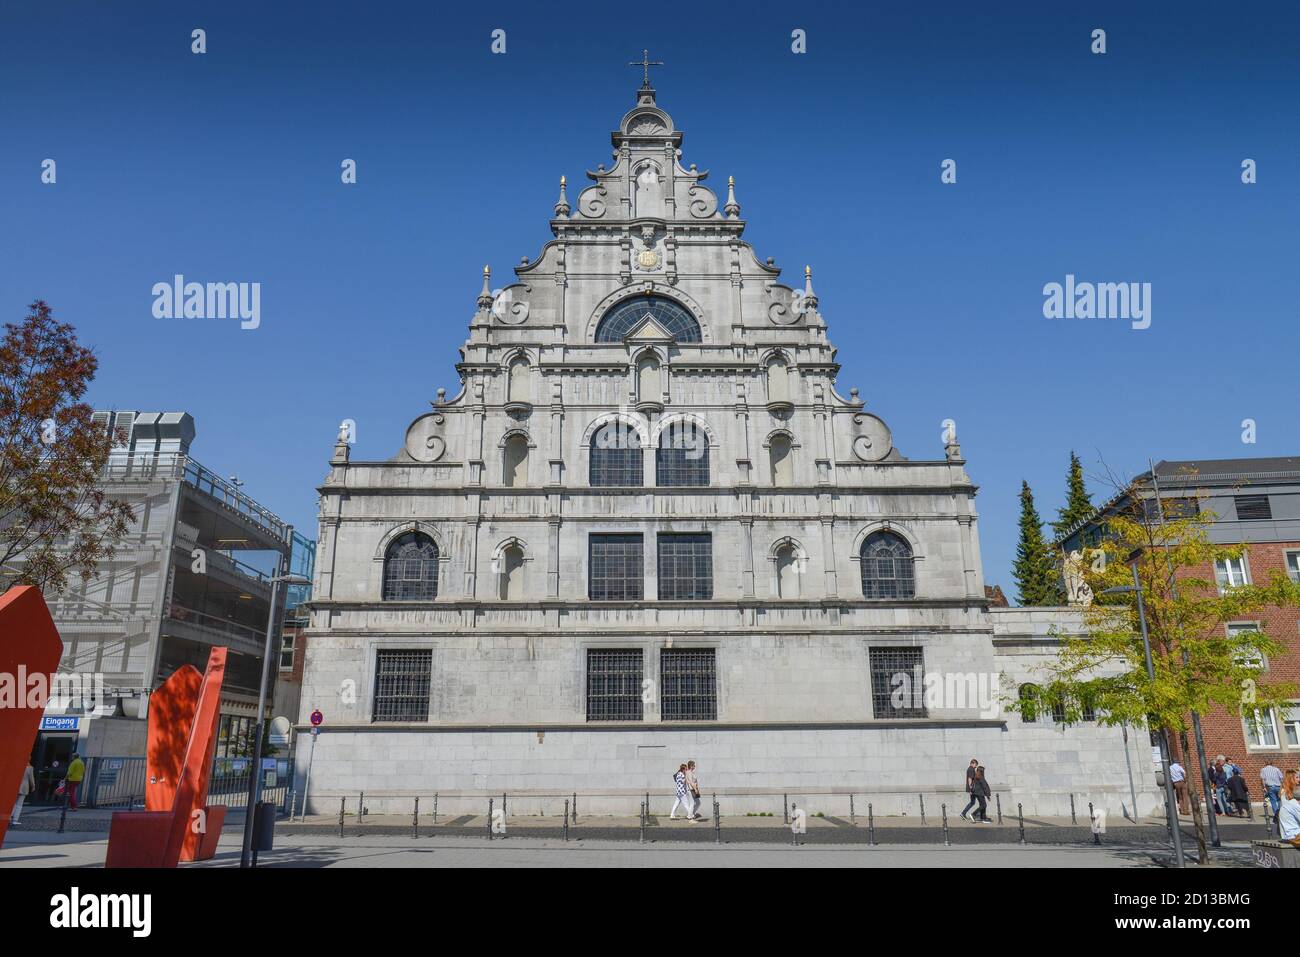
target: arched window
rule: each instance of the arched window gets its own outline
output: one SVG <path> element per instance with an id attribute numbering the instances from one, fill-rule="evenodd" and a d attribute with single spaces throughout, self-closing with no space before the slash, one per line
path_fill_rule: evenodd
<path id="1" fill-rule="evenodd" d="M 387 548 L 384 565 L 383 598 L 387 600 L 430 600 L 437 596 L 439 554 L 437 546 L 428 536 L 418 532 L 408 532 L 395 539 Z"/>
<path id="2" fill-rule="evenodd" d="M 776 555 L 776 575 L 778 598 L 800 598 L 800 574 L 798 554 L 796 548 L 791 544 L 786 544 L 778 549 Z"/>
<path id="3" fill-rule="evenodd" d="M 593 435 L 590 452 L 589 485 L 596 487 L 639 487 L 644 483 L 643 466 L 643 451 L 638 431 L 622 419 L 610 421 Z"/>
<path id="4" fill-rule="evenodd" d="M 501 566 L 499 572 L 499 592 L 501 600 L 517 599 L 523 597 L 523 584 L 524 552 L 518 544 L 511 544 L 504 549 L 501 556 Z"/>
<path id="5" fill-rule="evenodd" d="M 508 402 L 531 402 L 532 398 L 531 381 L 531 369 L 528 360 L 521 356 L 511 362 L 508 368 Z"/>
<path id="6" fill-rule="evenodd" d="M 708 486 L 710 481 L 708 436 L 701 427 L 689 421 L 675 423 L 662 431 L 656 453 L 656 486 Z"/>
<path id="7" fill-rule="evenodd" d="M 781 356 L 775 356 L 766 365 L 768 402 L 790 402 L 790 392 L 788 368 L 785 358 Z"/>
<path id="8" fill-rule="evenodd" d="M 772 437 L 769 444 L 772 484 L 776 486 L 791 486 L 794 482 L 793 453 L 792 445 L 789 437 L 783 434 Z"/>
<path id="9" fill-rule="evenodd" d="M 658 296 L 638 297 L 623 301 L 611 308 L 600 321 L 596 333 L 596 342 L 620 342 L 647 318 L 651 318 L 678 342 L 702 342 L 701 327 L 688 309 L 673 300 Z"/>
<path id="10" fill-rule="evenodd" d="M 1039 694 L 1037 686 L 1030 684 L 1024 684 L 1019 689 L 1020 710 L 1023 723 L 1036 723 L 1040 709 Z"/>
<path id="11" fill-rule="evenodd" d="M 891 533 L 880 531 L 867 536 L 862 545 L 860 555 L 863 596 L 868 599 L 889 598 L 910 598 L 915 597 L 914 560 L 911 548 L 905 540 Z"/>
<path id="12" fill-rule="evenodd" d="M 662 398 L 662 390 L 660 376 L 660 362 L 652 355 L 646 355 L 637 361 L 637 398 L 639 402 L 660 402 Z"/>
<path id="13" fill-rule="evenodd" d="M 528 472 L 528 459 L 529 449 L 527 437 L 517 433 L 507 439 L 503 453 L 503 484 L 508 487 L 522 487 L 527 484 Z"/>

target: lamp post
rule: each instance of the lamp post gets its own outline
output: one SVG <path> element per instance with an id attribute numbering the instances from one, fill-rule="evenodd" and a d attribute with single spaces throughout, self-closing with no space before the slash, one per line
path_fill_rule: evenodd
<path id="1" fill-rule="evenodd" d="M 1166 816 L 1177 866 L 1181 868 L 1186 866 L 1177 816 L 1177 807 L 1170 769 L 1170 752 L 1166 730 L 1162 727 L 1158 732 L 1158 736 L 1166 800 Z M 1101 594 L 1135 593 L 1137 608 L 1145 656 L 1145 661 L 1148 678 L 1154 682 L 1155 676 L 1150 641 L 1145 618 L 1145 610 L 1138 568 L 1140 549 L 1129 555 L 1134 584 L 1130 586 L 1119 586 L 1104 590 Z"/>
<path id="2" fill-rule="evenodd" d="M 271 578 L 271 591 L 264 649 L 262 674 L 260 683 L 254 744 L 248 795 L 248 803 L 245 815 L 240 867 L 250 867 L 253 831 L 254 813 L 260 799 L 261 789 L 261 765 L 267 691 L 275 627 L 279 586 L 282 582 L 286 584 L 311 585 L 310 581 L 303 576 L 294 574 L 277 574 Z M 287 560 L 287 556 L 281 558 L 279 566 L 282 570 Z"/>

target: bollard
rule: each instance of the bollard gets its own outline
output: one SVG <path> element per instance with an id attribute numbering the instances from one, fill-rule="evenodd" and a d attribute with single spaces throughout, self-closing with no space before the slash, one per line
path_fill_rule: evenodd
<path id="1" fill-rule="evenodd" d="M 568 842 L 569 822 L 570 804 L 567 798 L 565 802 L 564 818 L 563 837 L 564 841 Z"/>
<path id="2" fill-rule="evenodd" d="M 797 833 L 794 827 L 791 827 L 792 841 L 792 846 L 798 846 Z M 795 808 L 797 814 L 797 804 Z"/>
<path id="3" fill-rule="evenodd" d="M 341 839 L 344 835 L 344 828 L 345 808 L 346 798 L 342 797 L 340 800 L 339 823 L 339 836 Z"/>
<path id="4" fill-rule="evenodd" d="M 572 819 L 574 824 L 578 823 L 577 822 L 577 804 L 576 791 L 572 797 Z"/>
<path id="5" fill-rule="evenodd" d="M 646 792 L 645 797 L 644 813 L 647 818 L 650 814 L 650 797 L 648 792 Z"/>
<path id="6" fill-rule="evenodd" d="M 1003 824 L 1003 819 L 1000 798 L 1000 794 L 995 795 L 997 819 L 999 825 Z"/>
<path id="7" fill-rule="evenodd" d="M 850 815 L 851 823 L 856 824 L 854 797 L 851 793 L 850 798 Z"/>
<path id="8" fill-rule="evenodd" d="M 414 799 L 414 805 L 412 823 L 413 832 L 412 834 L 413 838 L 418 839 L 419 834 L 418 827 L 419 801 L 418 795 Z"/>
<path id="9" fill-rule="evenodd" d="M 493 832 L 492 825 L 493 817 L 494 799 L 489 797 L 489 805 L 487 819 L 488 840 L 491 841 L 493 836 Z"/>
<path id="10" fill-rule="evenodd" d="M 720 845 L 722 843 L 721 838 L 720 811 L 719 804 L 714 794 L 713 803 L 715 830 L 715 843 Z"/>
<path id="11" fill-rule="evenodd" d="M 358 818 L 358 823 L 362 824 L 362 816 L 364 812 L 364 791 L 359 793 L 358 812 L 357 810 Z"/>
<path id="12" fill-rule="evenodd" d="M 502 809 L 503 823 L 507 816 L 507 796 L 505 792 L 503 792 L 502 798 L 502 802 L 501 811 Z"/>
<path id="13" fill-rule="evenodd" d="M 874 826 L 873 805 L 869 802 L 868 808 L 869 828 L 869 846 L 875 846 L 876 844 Z"/>
<path id="14" fill-rule="evenodd" d="M 646 803 L 642 803 L 640 817 L 640 826 L 639 843 L 644 844 L 645 842 Z"/>
<path id="15" fill-rule="evenodd" d="M 290 822 L 292 822 L 296 819 L 297 813 L 297 799 L 296 790 L 292 790 L 289 792 L 290 814 Z"/>
<path id="16" fill-rule="evenodd" d="M 1018 803 L 1017 807 L 1019 830 L 1019 843 L 1023 845 L 1026 843 L 1023 820 L 1022 804 Z"/>
<path id="17" fill-rule="evenodd" d="M 788 794 L 783 794 L 783 808 L 784 806 L 783 814 L 784 822 L 787 826 L 790 824 L 789 811 L 789 803 Z"/>
<path id="18" fill-rule="evenodd" d="M 946 812 L 946 803 L 942 803 L 941 807 L 944 841 L 944 846 L 950 846 L 948 822 Z"/>
<path id="19" fill-rule="evenodd" d="M 923 794 L 919 794 L 921 822 L 923 826 L 926 822 L 924 803 Z"/>
<path id="20" fill-rule="evenodd" d="M 1254 820 L 1253 803 L 1248 800 L 1247 803 L 1247 809 L 1248 819 L 1253 822 Z"/>
<path id="21" fill-rule="evenodd" d="M 1075 802 L 1075 797 L 1071 792 L 1070 799 L 1070 812 L 1072 825 L 1077 825 Z"/>
<path id="22" fill-rule="evenodd" d="M 1095 845 L 1100 845 L 1100 840 L 1099 833 L 1096 826 L 1096 817 L 1093 802 L 1089 802 L 1089 813 L 1093 834 L 1093 841 Z"/>
<path id="23" fill-rule="evenodd" d="M 438 795 L 436 792 L 434 796 L 433 813 L 433 822 L 436 826 L 437 823 L 438 811 Z"/>
<path id="24" fill-rule="evenodd" d="M 62 800 L 60 816 L 57 832 L 64 833 L 68 806 L 68 796 L 65 782 L 65 791 Z"/>

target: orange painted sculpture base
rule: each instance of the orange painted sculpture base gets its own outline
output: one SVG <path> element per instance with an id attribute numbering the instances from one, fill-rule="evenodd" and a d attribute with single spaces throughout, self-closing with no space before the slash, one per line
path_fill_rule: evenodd
<path id="1" fill-rule="evenodd" d="M 207 788 L 216 741 L 219 701 L 227 654 L 225 646 L 211 649 L 207 668 L 194 695 L 193 677 L 178 671 L 151 696 L 148 767 L 151 779 L 146 786 L 146 812 L 115 812 L 111 824 L 105 867 L 175 867 L 188 848 L 187 861 L 213 855 L 226 809 L 215 812 L 206 806 Z M 198 811 L 204 812 L 201 829 L 196 832 Z M 152 708 L 156 699 L 162 710 L 156 715 Z M 170 807 L 157 807 L 170 797 Z"/>
<path id="2" fill-rule="evenodd" d="M 0 673 L 13 682 L 11 689 L 13 700 L 5 700 L 0 693 L 0 846 L 3 844 L 14 802 L 30 758 L 46 703 L 45 692 L 30 700 L 27 694 L 31 677 L 52 675 L 57 668 L 64 647 L 38 588 L 30 586 L 20 586 L 8 590 L 0 599 Z"/>

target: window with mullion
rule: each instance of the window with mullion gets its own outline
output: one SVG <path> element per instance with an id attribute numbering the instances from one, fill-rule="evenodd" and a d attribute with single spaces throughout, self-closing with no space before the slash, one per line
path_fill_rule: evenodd
<path id="1" fill-rule="evenodd" d="M 664 649 L 660 652 L 661 692 L 661 719 L 666 720 L 717 720 L 715 649 Z"/>
<path id="2" fill-rule="evenodd" d="M 662 600 L 707 600 L 713 597 L 712 536 L 708 533 L 661 533 L 658 537 L 658 597 Z"/>
<path id="3" fill-rule="evenodd" d="M 594 534 L 589 537 L 589 598 L 596 601 L 641 600 L 644 596 L 644 583 L 643 538 L 641 534 Z"/>

